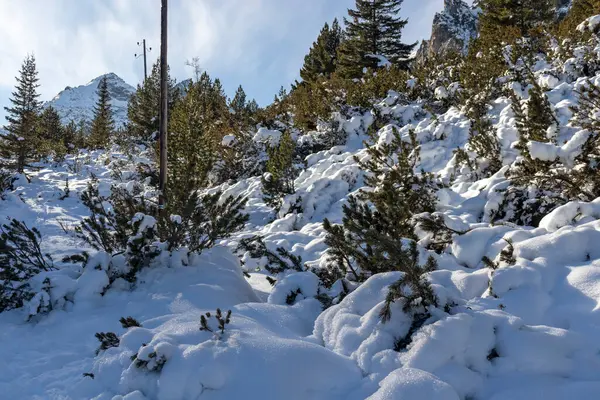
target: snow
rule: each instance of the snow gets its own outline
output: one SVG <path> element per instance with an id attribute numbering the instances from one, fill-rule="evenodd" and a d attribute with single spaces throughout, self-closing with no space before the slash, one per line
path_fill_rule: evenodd
<path id="1" fill-rule="evenodd" d="M 45 103 L 45 107 L 50 106 L 54 107 L 61 117 L 62 122 L 66 124 L 72 120 L 76 122 L 83 120 L 90 122 L 93 118 L 93 111 L 98 98 L 97 94 L 98 86 L 103 78 L 107 78 L 108 89 L 111 99 L 111 108 L 113 112 L 113 116 L 116 126 L 122 126 L 127 120 L 127 104 L 131 95 L 135 92 L 135 88 L 127 83 L 114 73 L 109 73 L 100 76 L 92 80 L 87 84 L 75 87 L 67 87 L 57 95 L 49 102 Z"/>
<path id="2" fill-rule="evenodd" d="M 421 399 L 442 400 L 597 399 L 600 388 L 600 246 L 600 201 L 569 201 L 549 211 L 536 226 L 518 226 L 507 222 L 491 223 L 491 213 L 501 207 L 503 190 L 511 185 L 506 173 L 519 156 L 514 147 L 518 136 L 509 98 L 501 97 L 493 101 L 488 112 L 501 146 L 502 169 L 490 177 L 474 177 L 456 166 L 455 148 L 465 148 L 471 124 L 462 110 L 453 107 L 435 115 L 418 102 L 407 103 L 393 90 L 372 108 L 332 114 L 347 142 L 309 155 L 295 182 L 296 193 L 286 197 L 278 215 L 263 202 L 259 176 L 212 188 L 248 198 L 249 223 L 243 231 L 195 257 L 181 251 L 143 271 L 134 287 L 123 281 L 109 285 L 109 272 L 123 265 L 123 256 L 93 252 L 86 268 L 61 262 L 62 257 L 90 249 L 60 228 L 59 222 L 71 226 L 89 214 L 78 199 L 92 172 L 98 176 L 102 193 L 108 193 L 112 183 L 131 190 L 136 183 L 126 179 L 136 168 L 118 148 L 69 156 L 64 163 L 42 163 L 15 182 L 15 189 L 1 201 L 0 216 L 16 216 L 43 232 L 43 249 L 51 254 L 59 269 L 36 276 L 30 283 L 38 293 L 23 309 L 0 313 L 0 392 L 5 398 L 122 400 L 213 399 Z M 421 145 L 421 159 L 416 168 L 438 174 L 448 186 L 439 191 L 436 212 L 455 232 L 450 245 L 438 255 L 423 248 L 432 238 L 418 231 L 421 259 L 431 254 L 440 267 L 427 275 L 439 303 L 405 348 L 395 352 L 396 343 L 410 331 L 413 318 L 399 300 L 391 305 L 391 320 L 384 324 L 379 316 L 391 285 L 404 276 L 402 272 L 377 273 L 360 284 L 348 283 L 349 295 L 340 298 L 341 281 L 329 289 L 322 287 L 312 268 L 325 267 L 327 259 L 323 218 L 339 224 L 347 198 L 364 188 L 364 174 L 355 160 L 368 158 L 363 141 L 380 146 L 391 141 L 396 131 L 404 141 L 412 131 Z M 578 104 L 577 89 L 600 79 L 576 77 L 578 58 L 556 67 L 543 66 L 533 72 L 556 112 L 560 128 L 548 132 L 551 142 L 529 142 L 528 147 L 532 158 L 572 165 L 591 133 L 570 123 L 571 107 Z M 240 238 L 261 234 L 270 250 L 281 246 L 301 258 L 306 270 L 277 274 L 273 287 L 266 278 L 265 261 L 242 255 L 243 266 L 233 250 Z M 282 131 L 259 128 L 253 140 L 269 146 L 276 146 Z M 115 332 L 120 345 L 98 352 L 97 332 Z M 156 219 L 140 213 L 133 219 L 140 233 L 155 226 Z M 221 333 L 214 317 L 217 308 L 231 312 L 231 321 Z M 111 173 L 111 164 L 124 160 L 126 165 L 119 183 Z M 124 329 L 118 318 L 132 316 L 143 326 Z M 513 262 L 501 261 L 500 252 L 514 246 Z M 320 134 L 322 127 L 312 133 L 294 132 L 294 141 Z M 437 88 L 435 97 L 442 98 L 451 94 L 450 85 Z M 327 308 L 315 297 L 325 294 L 336 300 Z M 200 329 L 200 317 L 206 314 L 212 332 Z M 375 114 L 389 118 L 374 131 Z M 67 177 L 72 194 L 60 200 Z M 40 306 L 52 304 L 52 312 L 38 316 Z M 296 201 L 302 204 L 302 212 L 287 213 Z M 45 277 L 52 283 L 49 293 L 42 291 Z M 171 221 L 181 224 L 181 215 L 170 215 Z M 230 145 L 236 137 L 228 135 L 222 144 Z M 586 24 L 596 28 L 599 20 L 591 18 Z M 80 89 L 91 94 L 94 83 Z M 481 261 L 486 257 L 494 263 L 493 268 Z M 144 161 L 143 151 L 133 161 Z M 66 92 L 56 102 L 67 101 Z"/>
<path id="3" fill-rule="evenodd" d="M 596 32 L 600 23 L 600 15 L 595 15 L 588 18 L 577 27 L 577 30 L 582 31 L 582 32 L 587 31 Z"/>
<path id="4" fill-rule="evenodd" d="M 236 140 L 236 137 L 233 135 L 225 135 L 222 140 L 222 146 L 229 147 L 227 146 L 231 146 Z"/>
<path id="5" fill-rule="evenodd" d="M 582 130 L 575 133 L 563 146 L 557 146 L 551 143 L 545 143 L 532 141 L 528 143 L 528 148 L 533 159 L 538 159 L 544 161 L 553 161 L 560 158 L 563 163 L 568 166 L 572 166 L 575 158 L 581 154 L 582 147 L 591 134 L 586 130 Z"/>
<path id="6" fill-rule="evenodd" d="M 253 138 L 254 142 L 266 144 L 270 146 L 277 146 L 281 137 L 282 133 L 277 130 L 270 130 L 266 128 L 262 127 L 256 132 Z"/>
<path id="7" fill-rule="evenodd" d="M 408 368 L 397 370 L 389 374 L 384 380 L 380 382 L 380 389 L 375 393 L 367 398 L 367 400 L 410 400 L 414 399 L 433 400 L 459 400 L 458 396 L 451 386 L 428 373 L 417 369 Z"/>
<path id="8" fill-rule="evenodd" d="M 291 274 L 282 279 L 270 294 L 268 298 L 268 303 L 275 304 L 285 305 L 287 296 L 299 290 L 299 294 L 295 298 L 296 302 L 305 299 L 314 298 L 318 293 L 319 279 L 313 272 L 300 272 Z"/>

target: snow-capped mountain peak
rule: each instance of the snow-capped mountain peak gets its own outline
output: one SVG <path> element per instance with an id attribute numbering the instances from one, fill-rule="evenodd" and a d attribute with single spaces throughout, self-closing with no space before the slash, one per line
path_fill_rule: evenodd
<path id="1" fill-rule="evenodd" d="M 93 117 L 93 112 L 98 96 L 98 87 L 102 79 L 106 76 L 115 121 L 118 127 L 127 121 L 127 106 L 129 98 L 136 89 L 114 73 L 108 73 L 97 77 L 90 81 L 86 84 L 75 87 L 68 86 L 54 97 L 51 101 L 47 102 L 45 106 L 52 106 L 59 112 L 64 124 L 72 120 L 77 122 L 83 120 L 90 121 Z"/>

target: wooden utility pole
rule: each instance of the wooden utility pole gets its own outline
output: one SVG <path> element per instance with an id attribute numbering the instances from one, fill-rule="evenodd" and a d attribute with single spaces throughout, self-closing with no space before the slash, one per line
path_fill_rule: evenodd
<path id="1" fill-rule="evenodd" d="M 159 183 L 159 208 L 163 211 L 166 201 L 167 179 L 167 132 L 168 110 L 168 80 L 167 70 L 168 66 L 167 57 L 167 6 L 168 0 L 161 0 L 161 43 L 160 66 L 160 123 L 159 127 L 160 141 L 160 160 Z"/>
<path id="2" fill-rule="evenodd" d="M 142 40 L 143 54 L 141 55 L 135 54 L 135 57 L 138 58 L 139 56 L 143 56 L 144 66 L 144 79 L 147 80 L 147 53 L 146 40 L 144 39 Z M 153 49 L 149 48 L 148 47 L 148 51 L 150 51 Z M 140 44 L 138 41 L 138 46 L 140 46 Z"/>
<path id="3" fill-rule="evenodd" d="M 147 40 L 143 39 L 143 49 L 144 73 L 144 77 L 146 81 L 147 79 L 147 64 L 146 45 L 146 41 Z"/>

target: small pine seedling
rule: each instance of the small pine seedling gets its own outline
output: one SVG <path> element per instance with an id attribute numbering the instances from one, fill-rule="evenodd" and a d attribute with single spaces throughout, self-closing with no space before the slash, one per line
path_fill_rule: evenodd
<path id="1" fill-rule="evenodd" d="M 124 329 L 127 329 L 133 327 L 141 327 L 142 325 L 134 318 L 130 316 L 128 317 L 121 317 L 119 321 Z"/>
<path id="2" fill-rule="evenodd" d="M 95 334 L 95 336 L 100 342 L 100 347 L 96 351 L 96 356 L 102 351 L 106 350 L 113 347 L 118 347 L 120 343 L 120 340 L 116 334 L 112 332 L 100 332 Z"/>
<path id="3" fill-rule="evenodd" d="M 224 317 L 222 313 L 221 309 L 217 307 L 215 318 L 218 322 L 218 326 L 217 331 L 220 331 L 220 334 L 224 334 L 225 329 L 226 325 L 230 323 L 231 314 L 231 310 L 228 310 Z M 200 316 L 200 331 L 208 331 L 212 333 L 219 338 L 218 333 L 214 329 L 209 326 L 208 319 L 211 318 L 211 313 L 207 312 L 206 314 Z"/>

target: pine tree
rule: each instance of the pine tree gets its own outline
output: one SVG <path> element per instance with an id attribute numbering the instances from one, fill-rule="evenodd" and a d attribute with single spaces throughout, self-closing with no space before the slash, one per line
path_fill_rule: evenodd
<path id="1" fill-rule="evenodd" d="M 408 21 L 397 17 L 401 7 L 403 0 L 356 0 L 356 10 L 349 9 L 348 14 L 352 18 L 344 20 L 346 27 L 346 39 L 340 48 L 338 67 L 341 76 L 348 78 L 356 78 L 361 76 L 364 68 L 377 69 L 380 63 L 380 56 L 384 57 L 393 64 L 406 68 L 408 63 L 407 59 L 416 44 L 406 44 L 401 41 L 402 30 Z"/>
<path id="2" fill-rule="evenodd" d="M 326 242 L 329 246 L 330 263 L 328 267 L 339 276 L 351 272 L 355 280 L 360 281 L 372 274 L 398 270 L 408 256 L 402 239 L 415 239 L 413 216 L 426 212 L 433 212 L 437 201 L 436 192 L 440 186 L 433 175 L 425 172 L 415 173 L 415 167 L 420 158 L 419 145 L 413 132 L 409 142 L 403 141 L 399 133 L 394 130 L 394 138 L 391 143 L 380 146 L 372 146 L 367 149 L 369 160 L 365 162 L 358 161 L 361 168 L 368 172 L 364 183 L 374 190 L 363 191 L 357 196 L 350 197 L 348 204 L 343 206 L 344 217 L 342 225 L 334 225 L 325 219 L 324 228 L 327 233 Z"/>
<path id="3" fill-rule="evenodd" d="M 8 125 L 4 128 L 8 133 L 3 137 L 0 146 L 0 154 L 6 159 L 11 159 L 9 166 L 14 168 L 19 172 L 23 172 L 28 162 L 38 154 L 39 145 L 38 124 L 39 113 L 41 109 L 41 103 L 38 99 L 37 89 L 39 86 L 35 58 L 32 54 L 26 58 L 21 67 L 20 76 L 16 78 L 17 82 L 16 89 L 12 94 L 11 107 L 4 107 L 8 114 L 6 118 Z"/>
<path id="4" fill-rule="evenodd" d="M 226 96 L 219 81 L 213 81 L 207 73 L 203 73 L 196 82 L 191 83 L 188 87 L 186 95 L 175 105 L 170 120 L 169 153 L 169 202 L 183 206 L 190 191 L 200 189 L 209 183 L 209 176 L 217 160 L 218 155 L 217 150 L 222 142 L 223 137 L 228 133 L 230 113 Z"/>
<path id="5" fill-rule="evenodd" d="M 78 127 L 76 123 L 72 119 L 68 124 L 64 126 L 63 141 L 67 151 L 72 151 L 79 148 L 83 147 L 83 142 L 79 140 Z"/>
<path id="6" fill-rule="evenodd" d="M 278 211 L 283 203 L 283 199 L 286 195 L 295 193 L 294 181 L 296 177 L 297 172 L 294 166 L 294 157 L 295 143 L 287 131 L 281 137 L 278 145 L 273 147 L 268 150 L 269 159 L 266 165 L 266 174 L 262 177 L 263 193 L 263 198 L 266 204 Z"/>
<path id="7" fill-rule="evenodd" d="M 531 81 L 535 83 L 529 91 L 529 99 L 523 104 L 513 92 L 512 97 L 512 109 L 515 115 L 516 127 L 519 133 L 519 141 L 517 147 L 524 155 L 528 155 L 527 144 L 531 141 L 556 143 L 556 138 L 548 135 L 550 127 L 558 128 L 558 121 L 554 115 L 550 102 L 540 86 L 536 83 L 535 78 L 531 75 Z"/>
<path id="8" fill-rule="evenodd" d="M 518 29 L 521 36 L 528 36 L 534 28 L 538 27 L 552 21 L 555 15 L 555 0 L 482 0 L 479 4 L 483 12 L 480 18 L 482 33 L 485 37 L 486 32 L 493 32 L 501 34 L 504 29 L 513 27 Z"/>
<path id="9" fill-rule="evenodd" d="M 305 82 L 314 83 L 320 78 L 329 79 L 336 69 L 337 63 L 337 53 L 340 45 L 343 39 L 343 32 L 336 18 L 330 27 L 327 22 L 322 29 L 318 37 L 310 49 L 304 60 L 304 64 L 300 72 L 301 77 Z"/>
<path id="10" fill-rule="evenodd" d="M 259 107 L 255 100 L 248 102 L 242 86 L 239 86 L 233 99 L 228 102 L 229 112 L 229 123 L 230 135 L 234 138 L 222 143 L 218 151 L 218 159 L 212 174 L 215 179 L 215 183 L 220 183 L 232 180 L 238 180 L 245 177 L 256 176 L 262 169 L 265 163 L 260 161 L 260 155 L 261 149 L 253 139 L 255 133 L 258 116 L 257 115 Z"/>
<path id="11" fill-rule="evenodd" d="M 244 90 L 242 86 L 240 85 L 237 90 L 233 98 L 229 103 L 229 108 L 230 106 L 231 112 L 235 115 L 243 115 L 247 110 L 246 105 L 247 107 L 246 95 Z"/>
<path id="12" fill-rule="evenodd" d="M 107 145 L 111 136 L 115 129 L 111 106 L 110 103 L 110 94 L 108 90 L 108 85 L 107 78 L 103 77 L 98 86 L 98 100 L 94 110 L 94 118 L 92 122 L 91 131 L 89 139 L 89 143 L 91 147 L 96 149 L 101 148 Z"/>
<path id="13" fill-rule="evenodd" d="M 246 94 L 242 86 L 240 84 L 233 98 L 228 102 L 231 116 L 232 127 L 237 131 L 250 128 L 254 129 L 255 127 L 250 125 L 256 124 L 256 114 L 259 108 L 255 100 L 248 101 Z"/>
<path id="14" fill-rule="evenodd" d="M 513 92 L 512 97 L 512 109 L 515 115 L 515 124 L 519 134 L 519 141 L 515 147 L 520 151 L 522 158 L 515 163 L 505 175 L 511 180 L 511 186 L 504 190 L 504 199 L 499 205 L 498 210 L 491 215 L 493 221 L 498 220 L 507 220 L 514 223 L 533 226 L 537 226 L 542 218 L 554 208 L 572 199 L 596 198 L 586 191 L 590 187 L 582 176 L 579 168 L 566 168 L 558 157 L 554 160 L 548 159 L 539 159 L 532 156 L 529 150 L 530 142 L 539 142 L 553 144 L 558 143 L 555 136 L 558 122 L 552 110 L 550 102 L 531 73 L 529 78 L 533 86 L 529 91 L 529 98 L 525 101 L 521 101 Z"/>
<path id="15" fill-rule="evenodd" d="M 52 141 L 58 141 L 62 139 L 63 131 L 63 127 L 60 116 L 56 110 L 53 106 L 49 106 L 44 109 L 40 116 L 39 121 L 40 136 L 43 140 Z"/>
<path id="16" fill-rule="evenodd" d="M 41 114 L 39 120 L 39 137 L 42 143 L 43 148 L 49 151 L 53 151 L 57 159 L 61 159 L 66 154 L 67 150 L 65 139 L 65 128 L 62 124 L 60 116 L 56 110 L 51 106 L 48 106 Z"/>
<path id="17" fill-rule="evenodd" d="M 572 37 L 580 34 L 575 28 L 587 18 L 600 13 L 600 0 L 573 0 L 572 4 L 567 14 L 558 27 L 558 34 L 562 37 Z"/>
<path id="18" fill-rule="evenodd" d="M 142 85 L 138 85 L 136 91 L 131 97 L 128 104 L 128 127 L 129 135 L 144 140 L 150 140 L 159 129 L 160 91 L 160 65 L 158 61 L 153 66 L 150 76 L 144 81 Z M 176 86 L 176 82 L 169 75 L 168 80 L 169 97 L 168 101 L 169 117 L 175 103 L 181 94 Z"/>

